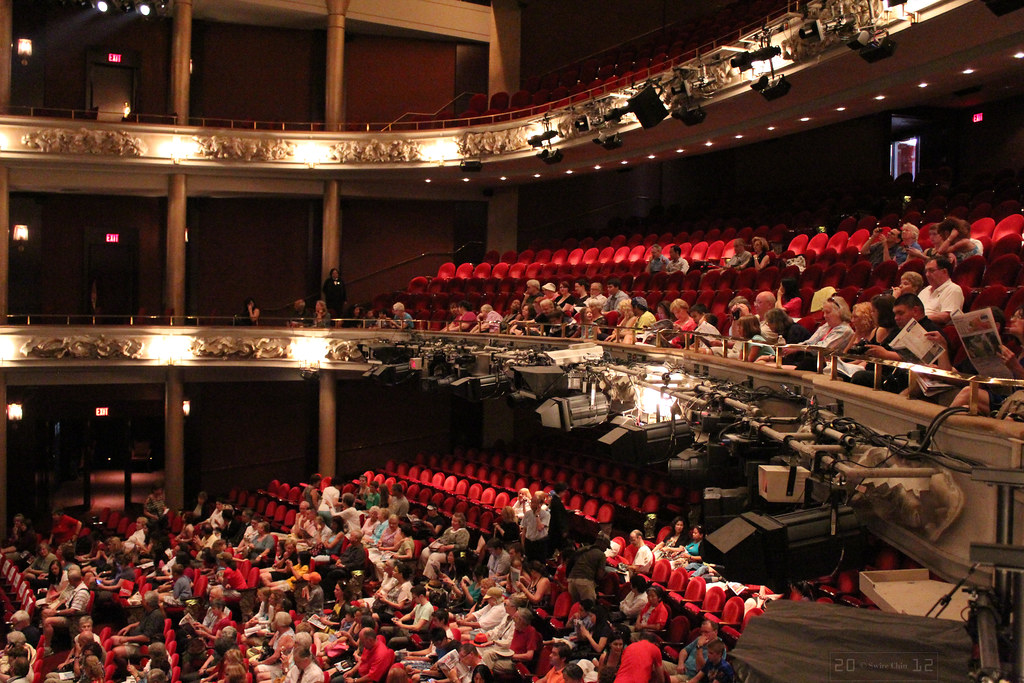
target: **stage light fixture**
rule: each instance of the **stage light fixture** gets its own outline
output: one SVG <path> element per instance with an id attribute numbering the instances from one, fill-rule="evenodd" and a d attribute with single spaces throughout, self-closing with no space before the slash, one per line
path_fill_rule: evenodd
<path id="1" fill-rule="evenodd" d="M 548 148 L 540 151 L 537 156 L 545 163 L 551 165 L 559 163 L 565 159 L 561 150 Z"/>
<path id="2" fill-rule="evenodd" d="M 785 79 L 785 76 L 780 76 L 774 83 L 767 74 L 751 84 L 751 88 L 762 95 L 766 100 L 771 101 L 782 97 L 789 93 L 791 87 L 791 83 Z"/>
<path id="3" fill-rule="evenodd" d="M 585 116 L 581 116 L 574 120 L 573 126 L 577 133 L 583 133 L 589 131 L 590 129 L 589 117 Z"/>
<path id="4" fill-rule="evenodd" d="M 730 61 L 730 65 L 742 71 L 747 70 L 751 68 L 754 62 L 767 61 L 782 54 L 781 47 L 769 45 L 756 50 L 740 54 L 734 57 Z"/>
<path id="5" fill-rule="evenodd" d="M 658 90 L 654 85 L 649 85 L 628 101 L 628 110 L 634 114 L 643 128 L 648 129 L 657 125 L 668 116 L 668 110 L 665 106 Z"/>
<path id="6" fill-rule="evenodd" d="M 598 425 L 606 421 L 609 413 L 607 397 L 603 393 L 594 392 L 590 394 L 582 394 L 561 398 L 551 399 L 542 404 L 536 411 L 540 415 L 543 426 L 569 431 L 575 428 Z"/>
<path id="7" fill-rule="evenodd" d="M 699 106 L 693 108 L 679 109 L 673 112 L 672 116 L 687 126 L 693 126 L 698 125 L 704 122 L 707 116 L 706 112 Z"/>
<path id="8" fill-rule="evenodd" d="M 136 8 L 139 13 L 144 16 L 149 16 L 152 10 L 150 5 L 147 3 L 140 3 Z"/>
<path id="9" fill-rule="evenodd" d="M 544 144 L 557 136 L 557 132 L 549 129 L 541 133 L 535 134 L 528 139 L 529 144 L 534 147 L 539 147 L 544 145 Z"/>
<path id="10" fill-rule="evenodd" d="M 471 173 L 480 172 L 482 169 L 482 162 L 479 160 L 461 160 L 459 168 L 464 173 Z"/>
<path id="11" fill-rule="evenodd" d="M 847 42 L 847 46 L 858 53 L 867 63 L 873 63 L 893 56 L 897 43 L 887 35 L 875 36 L 871 30 L 862 30 Z"/>
<path id="12" fill-rule="evenodd" d="M 821 21 L 815 21 L 809 22 L 799 29 L 798 34 L 800 38 L 807 41 L 816 42 L 820 41 L 824 38 L 825 29 Z"/>
<path id="13" fill-rule="evenodd" d="M 608 111 L 603 117 L 605 122 L 619 122 L 623 116 L 629 112 L 628 106 L 624 106 L 622 107 L 616 107 Z"/>
<path id="14" fill-rule="evenodd" d="M 101 12 L 107 12 L 110 8 L 110 6 L 106 0 L 97 0 L 95 4 L 95 8 Z"/>
<path id="15" fill-rule="evenodd" d="M 613 150 L 622 147 L 623 143 L 621 136 L 618 133 L 611 136 L 599 136 L 593 139 L 594 143 L 602 146 L 606 150 Z"/>

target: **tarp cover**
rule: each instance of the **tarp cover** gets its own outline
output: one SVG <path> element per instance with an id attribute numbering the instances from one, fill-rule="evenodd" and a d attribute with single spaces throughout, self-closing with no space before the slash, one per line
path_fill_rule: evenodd
<path id="1" fill-rule="evenodd" d="M 962 622 L 897 614 L 815 602 L 779 600 L 769 604 L 765 613 L 749 622 L 736 648 L 728 655 L 740 678 L 747 683 L 841 682 L 966 681 L 972 644 Z"/>

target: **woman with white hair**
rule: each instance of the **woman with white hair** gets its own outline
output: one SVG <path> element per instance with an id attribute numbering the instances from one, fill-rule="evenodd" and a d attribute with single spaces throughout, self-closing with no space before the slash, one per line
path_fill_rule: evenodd
<path id="1" fill-rule="evenodd" d="M 822 307 L 824 321 L 803 344 L 808 346 L 825 348 L 837 352 L 845 349 L 854 333 L 849 323 L 851 316 L 851 311 L 848 304 L 842 297 L 835 295 L 827 300 Z M 802 370 L 817 370 L 817 355 L 795 349 L 784 349 L 783 354 L 789 357 L 786 363 L 791 364 L 795 362 L 795 368 Z"/>
<path id="2" fill-rule="evenodd" d="M 919 231 L 917 227 L 910 223 L 905 223 L 900 228 L 901 241 L 894 250 L 893 258 L 897 264 L 901 266 L 911 257 L 922 258 L 924 257 L 918 242 Z"/>

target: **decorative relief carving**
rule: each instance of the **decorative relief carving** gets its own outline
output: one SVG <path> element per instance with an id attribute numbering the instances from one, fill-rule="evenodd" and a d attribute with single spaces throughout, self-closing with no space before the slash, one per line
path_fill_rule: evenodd
<path id="1" fill-rule="evenodd" d="M 204 158 L 237 161 L 279 161 L 287 159 L 294 154 L 295 145 L 290 142 L 268 138 L 259 138 L 216 135 L 212 136 L 192 136 L 197 146 L 196 155 Z"/>
<path id="2" fill-rule="evenodd" d="M 421 144 L 416 141 L 398 140 L 382 141 L 374 139 L 367 142 L 345 141 L 331 146 L 327 156 L 329 160 L 340 163 L 389 163 L 419 161 L 423 159 Z"/>
<path id="3" fill-rule="evenodd" d="M 194 338 L 189 351 L 197 358 L 240 358 L 263 359 L 283 359 L 288 357 L 289 339 L 279 339 L 259 338 L 255 339 L 226 337 Z"/>
<path id="4" fill-rule="evenodd" d="M 64 359 L 90 359 L 105 360 L 142 358 L 143 344 L 136 339 L 127 338 L 121 339 L 111 339 L 101 336 L 75 336 L 61 338 L 39 339 L 32 338 L 22 346 L 20 351 L 23 356 L 31 358 Z"/>
<path id="5" fill-rule="evenodd" d="M 126 157 L 138 157 L 149 151 L 142 139 L 123 131 L 93 130 L 83 128 L 78 130 L 64 129 L 43 129 L 24 134 L 21 141 L 26 147 L 53 154 L 81 154 L 108 155 Z"/>
<path id="6" fill-rule="evenodd" d="M 334 361 L 351 362 L 361 362 L 365 359 L 358 347 L 358 343 L 353 341 L 345 340 L 332 340 L 325 356 L 328 360 Z"/>
<path id="7" fill-rule="evenodd" d="M 457 141 L 459 152 L 462 156 L 498 155 L 519 150 L 528 146 L 526 133 L 529 128 L 521 126 L 515 128 L 493 131 L 488 131 L 477 133 L 464 133 Z"/>

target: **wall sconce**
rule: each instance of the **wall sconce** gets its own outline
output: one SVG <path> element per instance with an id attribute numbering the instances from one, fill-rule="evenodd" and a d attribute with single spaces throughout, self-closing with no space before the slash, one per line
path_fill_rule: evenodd
<path id="1" fill-rule="evenodd" d="M 321 147 L 313 143 L 308 143 L 297 147 L 294 153 L 296 160 L 307 165 L 311 169 L 316 168 L 316 166 L 324 160 L 325 154 Z"/>
<path id="2" fill-rule="evenodd" d="M 11 403 L 7 405 L 7 417 L 9 421 L 18 422 L 23 419 L 23 406 L 19 403 Z"/>
<path id="3" fill-rule="evenodd" d="M 192 338 L 184 336 L 168 336 L 154 337 L 150 343 L 149 356 L 165 365 L 172 366 L 176 365 L 181 361 L 192 357 L 191 348 Z"/>
<path id="4" fill-rule="evenodd" d="M 27 66 L 29 60 L 32 56 L 33 48 L 32 40 L 25 38 L 19 38 L 17 42 L 17 53 L 21 63 L 23 66 Z"/>
<path id="5" fill-rule="evenodd" d="M 292 340 L 290 347 L 290 354 L 293 359 L 299 362 L 300 373 L 304 378 L 309 379 L 316 377 L 319 371 L 321 362 L 325 357 L 328 347 L 327 339 L 320 337 L 300 337 Z"/>
<path id="6" fill-rule="evenodd" d="M 185 399 L 182 403 L 182 411 L 184 416 L 187 417 L 190 415 L 190 401 Z"/>
<path id="7" fill-rule="evenodd" d="M 11 235 L 13 241 L 20 242 L 28 241 L 29 237 L 29 230 L 27 225 L 21 224 L 13 225 Z"/>

